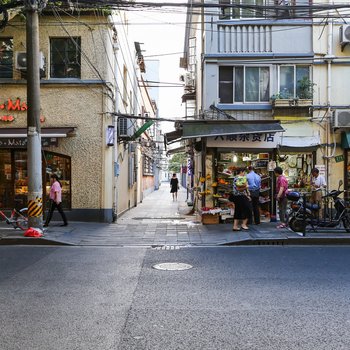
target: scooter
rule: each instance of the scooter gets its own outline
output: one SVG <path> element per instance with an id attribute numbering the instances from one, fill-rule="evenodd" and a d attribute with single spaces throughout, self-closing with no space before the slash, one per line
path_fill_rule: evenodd
<path id="1" fill-rule="evenodd" d="M 340 179 L 338 190 L 333 190 L 322 197 L 325 204 L 331 199 L 331 204 L 330 208 L 326 205 L 322 206 L 325 208 L 324 215 L 320 217 L 319 215 L 320 205 L 307 202 L 305 193 L 302 195 L 298 192 L 291 192 L 287 194 L 287 198 L 292 202 L 289 210 L 287 214 L 289 227 L 295 232 L 301 232 L 305 233 L 306 229 L 308 226 L 315 231 L 319 228 L 342 228 L 346 230 L 346 232 L 350 232 L 350 209 L 344 199 L 338 197 L 345 192 L 340 190 L 341 185 L 344 183 Z"/>

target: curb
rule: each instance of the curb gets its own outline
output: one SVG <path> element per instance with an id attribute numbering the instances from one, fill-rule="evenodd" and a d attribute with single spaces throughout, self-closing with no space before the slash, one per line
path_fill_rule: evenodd
<path id="1" fill-rule="evenodd" d="M 280 238 L 262 239 L 246 239 L 238 241 L 223 243 L 218 245 L 227 246 L 243 246 L 248 245 L 246 246 L 257 245 L 350 245 L 350 238 L 341 238 L 324 237 L 326 238 L 318 237 L 314 238 L 310 237 L 302 237 L 298 238 L 284 238 L 278 239 Z"/>
<path id="2" fill-rule="evenodd" d="M 9 238 L 5 237 L 0 239 L 0 245 L 36 245 L 57 246 L 74 246 L 74 244 L 51 240 L 50 239 L 40 238 L 21 237 Z"/>

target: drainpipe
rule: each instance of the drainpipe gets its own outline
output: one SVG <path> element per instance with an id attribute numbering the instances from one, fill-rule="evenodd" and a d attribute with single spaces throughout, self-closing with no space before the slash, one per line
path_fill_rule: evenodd
<path id="1" fill-rule="evenodd" d="M 327 190 L 329 190 L 329 162 L 332 157 L 330 153 L 330 147 L 329 147 L 331 135 L 331 120 L 332 114 L 331 103 L 332 97 L 331 93 L 332 85 L 332 63 L 334 58 L 333 51 L 333 20 L 330 15 L 332 15 L 328 11 L 328 18 L 330 18 L 328 24 L 327 52 L 325 59 L 327 63 L 327 109 L 326 116 L 327 114 L 326 123 L 326 150 L 324 158 L 325 158 L 326 166 Z M 329 5 L 333 1 L 329 0 Z"/>

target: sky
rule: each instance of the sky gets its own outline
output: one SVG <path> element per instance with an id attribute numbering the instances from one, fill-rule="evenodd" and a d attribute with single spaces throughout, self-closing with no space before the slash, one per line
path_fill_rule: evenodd
<path id="1" fill-rule="evenodd" d="M 159 60 L 160 64 L 159 79 L 160 82 L 173 83 L 180 84 L 180 76 L 184 71 L 179 66 L 180 59 L 183 55 L 185 28 L 185 9 L 180 10 L 181 13 L 168 13 L 170 10 L 159 9 L 154 9 L 139 11 L 129 11 L 128 16 L 129 24 L 131 24 L 134 39 L 142 43 L 141 48 L 143 51 L 144 59 Z M 184 107 L 181 103 L 181 97 L 184 92 L 183 87 L 159 87 L 159 99 L 158 106 L 160 118 L 182 118 L 184 115 Z M 174 122 L 162 122 L 162 131 L 167 132 L 174 129 Z M 146 72 L 147 70 L 147 61 L 146 63 Z"/>

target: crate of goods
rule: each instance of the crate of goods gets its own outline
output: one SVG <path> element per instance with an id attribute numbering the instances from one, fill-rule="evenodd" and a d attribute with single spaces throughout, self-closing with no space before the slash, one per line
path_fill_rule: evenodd
<path id="1" fill-rule="evenodd" d="M 219 214 L 208 214 L 202 213 L 202 224 L 219 224 L 220 217 Z"/>

